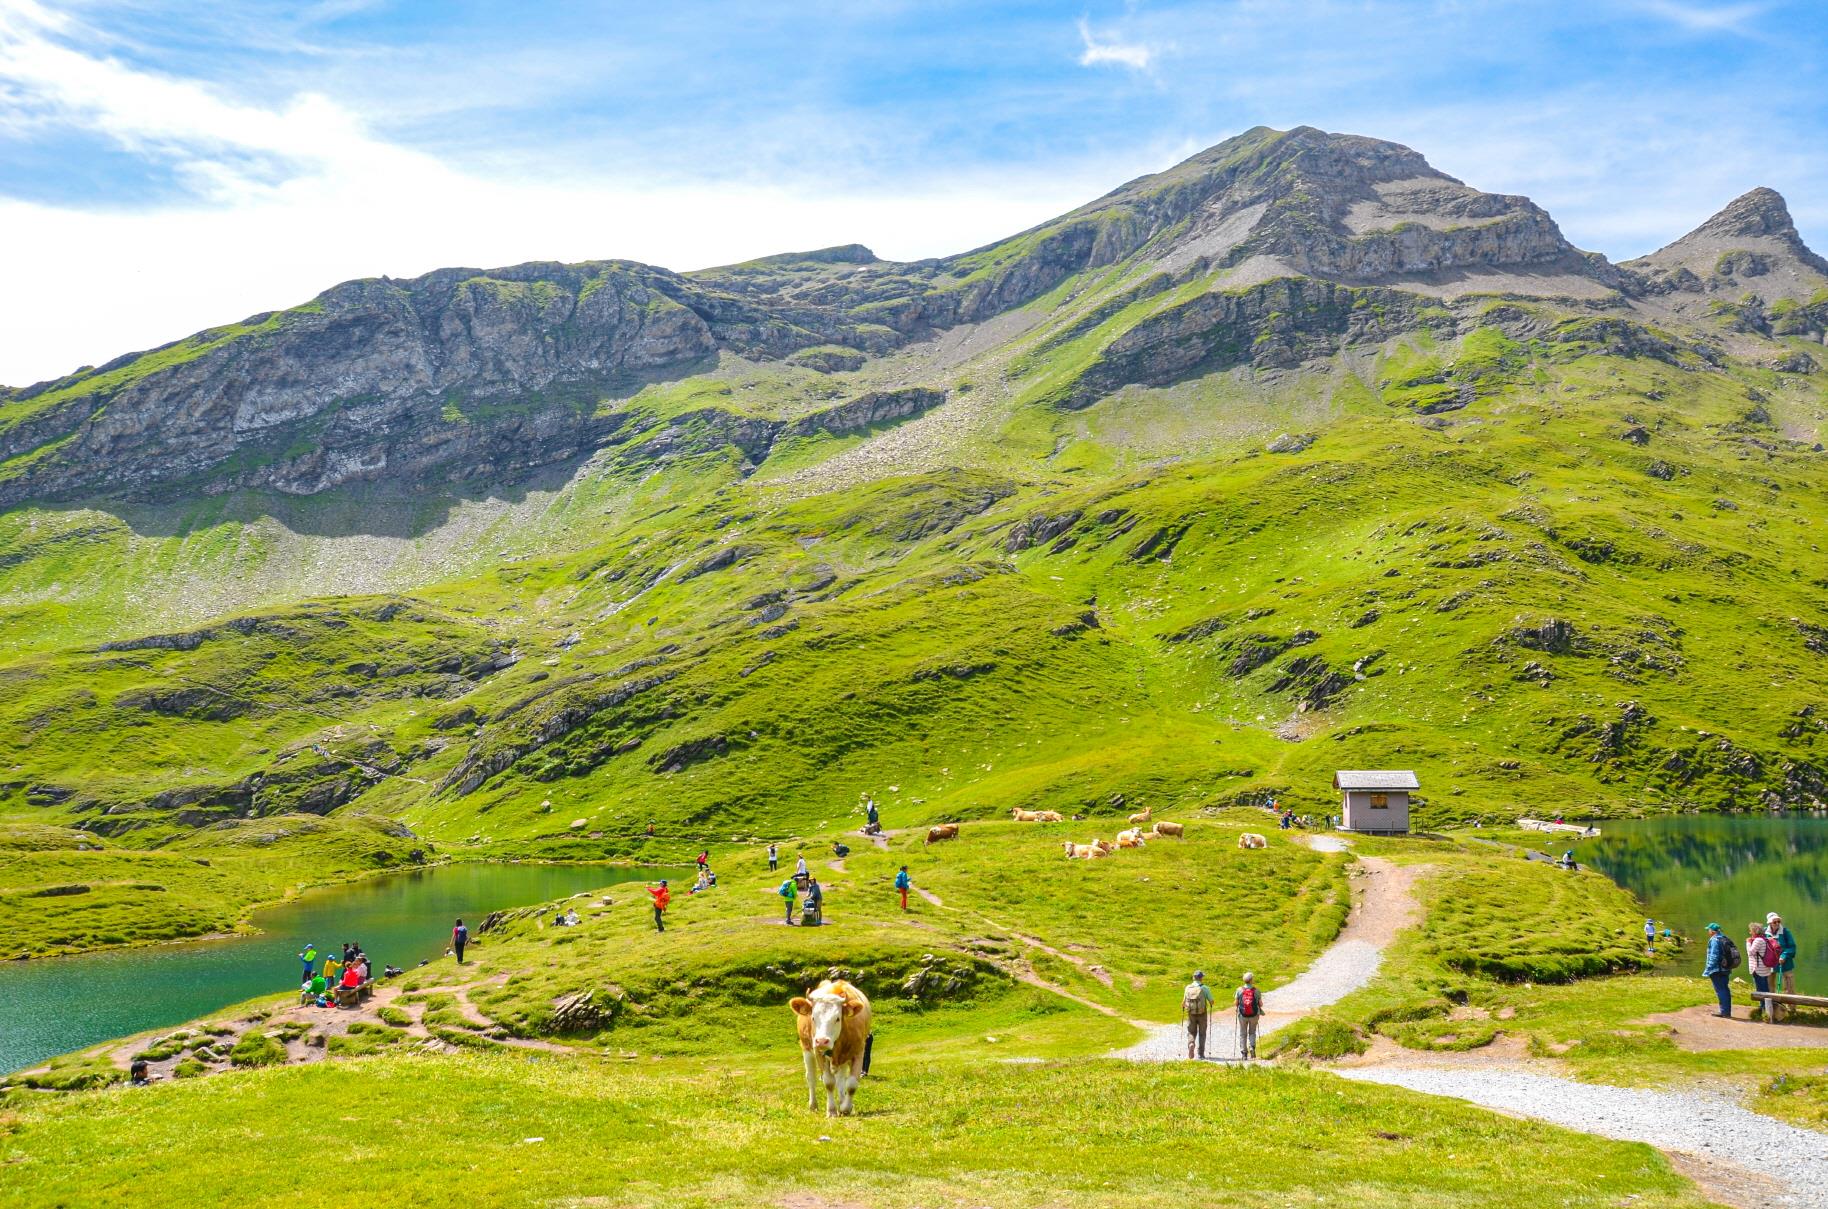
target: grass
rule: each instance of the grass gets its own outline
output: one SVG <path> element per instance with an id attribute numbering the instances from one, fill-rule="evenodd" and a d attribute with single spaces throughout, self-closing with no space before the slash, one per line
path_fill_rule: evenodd
<path id="1" fill-rule="evenodd" d="M 977 1061 L 927 1062 L 914 1055 L 883 1056 L 859 1095 L 860 1117 L 832 1122 L 806 1113 L 798 1060 L 778 1051 L 770 1062 L 708 1069 L 699 1063 L 626 1064 L 485 1054 L 438 1060 L 392 1056 L 193 1081 L 74 1100 L 14 1100 L 0 1126 L 12 1204 L 30 1206 L 129 1194 L 146 1206 L 226 1199 L 254 1207 L 295 1200 L 296 1155 L 323 1145 L 329 1104 L 340 1149 L 373 1157 L 364 1192 L 378 1204 L 769 1204 L 806 1189 L 807 1171 L 818 1170 L 817 1195 L 829 1203 L 1135 1206 L 1238 1204 L 1335 1190 L 1361 1204 L 1616 1205 L 1680 1206 L 1701 1204 L 1654 1151 L 1498 1117 L 1439 1100 L 1292 1071 L 1222 1071 L 1095 1062 L 1023 1067 Z M 1172 1145 L 1173 1161 L 1138 1160 Z M 1551 1148 L 1561 1161 L 1544 1167 L 1537 1156 Z M 129 1128 L 136 1146 L 118 1145 Z"/>

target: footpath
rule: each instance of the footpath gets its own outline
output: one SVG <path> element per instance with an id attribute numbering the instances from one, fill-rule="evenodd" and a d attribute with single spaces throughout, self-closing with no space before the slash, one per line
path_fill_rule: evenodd
<path id="1" fill-rule="evenodd" d="M 1539 1120 L 1597 1136 L 1652 1145 L 1714 1200 L 1743 1209 L 1828 1209 L 1828 1135 L 1788 1124 L 1747 1109 L 1728 1093 L 1706 1088 L 1672 1089 L 1621 1088 L 1576 1081 L 1558 1073 L 1553 1061 L 1493 1059 L 1490 1055 L 1412 1055 L 1379 1045 L 1357 1063 L 1327 1069 L 1339 1077 L 1404 1087 L 1421 1093 L 1451 1097 L 1509 1115 Z M 1360 857 L 1351 914 L 1340 935 L 1301 976 L 1282 987 L 1264 992 L 1267 1012 L 1258 1029 L 1260 1040 L 1369 984 L 1381 968 L 1383 950 L 1422 915 L 1412 887 L 1425 868 Z M 1112 1055 L 1132 1061 L 1185 1061 L 1184 1024 L 1150 1025 L 1145 1039 Z M 1223 1001 L 1216 1006 L 1208 1048 L 1209 1061 L 1238 1062 L 1233 1014 Z M 1342 852 L 1350 846 L 1338 836 L 1314 835 L 1307 842 L 1318 851 Z M 1229 997 L 1229 988 L 1216 989 L 1221 1001 Z"/>

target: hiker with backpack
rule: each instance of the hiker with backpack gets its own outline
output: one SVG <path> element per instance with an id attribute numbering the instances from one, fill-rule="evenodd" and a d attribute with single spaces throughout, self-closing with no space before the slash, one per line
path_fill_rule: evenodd
<path id="1" fill-rule="evenodd" d="M 1740 965 L 1742 958 L 1739 950 L 1732 940 L 1723 934 L 1719 923 L 1710 922 L 1707 926 L 1708 940 L 1703 975 L 1712 981 L 1719 1005 L 1718 1017 L 1731 1018 L 1731 1003 L 1730 980 L 1732 971 Z"/>
<path id="2" fill-rule="evenodd" d="M 1183 991 L 1183 1013 L 1186 1019 L 1187 1039 L 1187 1058 L 1203 1060 L 1206 1056 L 1206 1044 L 1210 1011 L 1213 999 L 1210 989 L 1205 985 L 1203 971 L 1196 971 L 1193 975 L 1193 980 Z"/>
<path id="3" fill-rule="evenodd" d="M 1246 971 L 1234 998 L 1238 1022 L 1238 1054 L 1241 1059 L 1251 1060 L 1257 1057 L 1258 1025 L 1263 1012 L 1263 995 L 1254 985 L 1254 975 Z"/>
<path id="4" fill-rule="evenodd" d="M 795 901 L 798 891 L 798 884 L 797 879 L 791 877 L 783 881 L 778 892 L 785 901 L 785 921 L 788 926 L 794 926 Z"/>
<path id="5" fill-rule="evenodd" d="M 1748 926 L 1748 935 L 1744 950 L 1752 975 L 1755 993 L 1769 993 L 1774 990 L 1781 963 L 1781 949 L 1776 939 L 1766 936 L 1765 926 L 1753 921 Z M 1776 1005 L 1754 999 L 1754 1005 L 1763 1007 L 1768 1020 L 1775 1020 Z"/>

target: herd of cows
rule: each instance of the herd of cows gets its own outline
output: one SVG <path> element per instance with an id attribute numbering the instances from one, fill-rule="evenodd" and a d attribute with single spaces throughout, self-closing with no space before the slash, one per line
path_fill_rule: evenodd
<path id="1" fill-rule="evenodd" d="M 1143 830 L 1152 822 L 1152 806 L 1128 817 L 1131 827 L 1118 833 L 1112 842 L 1097 837 L 1087 844 L 1077 844 L 1070 841 L 1062 842 L 1066 859 L 1096 859 L 1105 857 L 1120 849 L 1140 848 L 1150 839 L 1184 837 L 1184 825 L 1174 822 L 1154 821 L 1150 830 Z M 1016 822 L 1066 822 L 1063 814 L 1051 810 L 1033 811 L 1012 807 L 1012 816 Z M 929 827 L 925 844 L 958 838 L 961 824 L 947 823 Z"/>

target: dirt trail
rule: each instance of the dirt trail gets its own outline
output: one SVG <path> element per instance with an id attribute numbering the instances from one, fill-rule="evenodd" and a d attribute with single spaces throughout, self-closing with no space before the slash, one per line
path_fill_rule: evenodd
<path id="1" fill-rule="evenodd" d="M 1259 1025 L 1259 1041 L 1370 983 L 1381 967 L 1383 950 L 1405 929 L 1418 920 L 1421 911 L 1413 895 L 1414 883 L 1426 869 L 1368 857 L 1359 859 L 1353 889 L 1354 903 L 1345 928 L 1302 974 L 1284 986 L 1264 991 L 1265 1014 Z M 1185 1025 L 1178 1023 L 1151 1026 L 1145 1039 L 1112 1055 L 1135 1061 L 1185 1060 Z M 1222 1061 L 1239 1060 L 1234 1013 L 1229 1009 L 1230 989 L 1215 980 L 1217 1004 L 1209 1026 L 1208 1059 Z M 1309 846 L 1322 851 L 1343 851 L 1347 845 L 1335 836 L 1309 836 Z"/>

